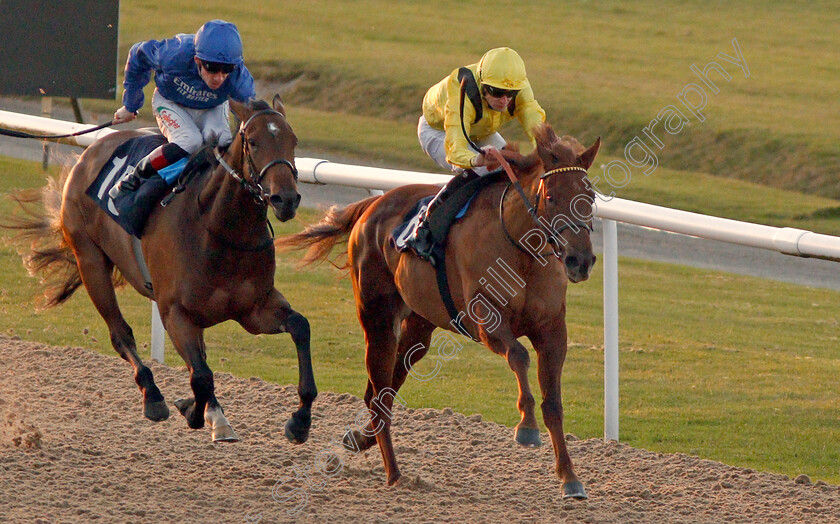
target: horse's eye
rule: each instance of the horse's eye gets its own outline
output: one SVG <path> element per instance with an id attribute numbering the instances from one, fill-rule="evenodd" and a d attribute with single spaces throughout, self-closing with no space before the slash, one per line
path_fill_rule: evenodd
<path id="1" fill-rule="evenodd" d="M 249 145 L 252 146 L 256 146 L 257 144 L 256 140 L 252 139 L 254 138 L 249 138 L 248 141 Z"/>
<path id="2" fill-rule="evenodd" d="M 549 202 L 554 202 L 554 198 L 550 195 L 546 195 L 546 201 Z"/>

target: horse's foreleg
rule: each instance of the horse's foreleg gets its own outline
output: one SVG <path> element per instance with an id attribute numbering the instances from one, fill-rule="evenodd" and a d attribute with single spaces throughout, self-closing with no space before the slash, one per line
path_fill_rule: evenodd
<path id="1" fill-rule="evenodd" d="M 563 425 L 563 410 L 561 398 L 561 375 L 567 349 L 567 335 L 565 325 L 565 319 L 561 319 L 556 330 L 549 333 L 542 333 L 531 338 L 538 356 L 538 377 L 543 398 L 542 409 L 544 421 L 549 431 L 555 452 L 556 464 L 556 472 L 562 483 L 562 490 L 563 498 L 588 499 L 583 485 L 576 476 L 571 459 L 568 453 Z"/>
<path id="2" fill-rule="evenodd" d="M 299 374 L 298 394 L 300 399 L 300 404 L 298 409 L 286 424 L 285 429 L 285 436 L 292 442 L 297 444 L 304 443 L 308 439 L 311 422 L 311 407 L 318 393 L 312 368 L 310 346 L 310 328 L 308 320 L 296 311 L 291 309 L 283 323 L 285 328 L 290 334 L 297 350 Z"/>
<path id="3" fill-rule="evenodd" d="M 530 365 L 530 358 L 526 348 L 516 340 L 507 324 L 502 323 L 491 334 L 482 328 L 480 332 L 481 338 L 492 351 L 505 357 L 517 380 L 518 386 L 518 394 L 517 407 L 521 416 L 520 423 L 516 426 L 515 435 L 516 442 L 523 446 L 536 447 L 541 446 L 539 427 L 535 415 L 535 401 L 530 389 L 528 378 L 528 369 Z"/>
<path id="4" fill-rule="evenodd" d="M 292 442 L 297 444 L 304 443 L 308 439 L 311 422 L 311 407 L 318 394 L 311 361 L 310 338 L 310 324 L 304 316 L 292 309 L 287 300 L 275 288 L 265 304 L 256 308 L 246 317 L 240 320 L 240 324 L 248 331 L 255 334 L 263 333 L 270 334 L 289 332 L 297 349 L 299 376 L 298 392 L 300 400 L 299 409 L 294 412 L 285 426 L 285 436 Z"/>
<path id="5" fill-rule="evenodd" d="M 175 405 L 186 419 L 189 427 L 193 429 L 201 429 L 207 422 L 210 426 L 213 442 L 226 441 L 239 441 L 223 412 L 222 408 L 216 399 L 213 373 L 206 362 L 206 350 L 202 329 L 191 322 L 179 308 L 172 308 L 161 312 L 168 333 L 174 345 L 190 371 L 190 384 L 195 398 L 176 400 Z"/>
<path id="6" fill-rule="evenodd" d="M 133 366 L 135 381 L 143 394 L 144 412 L 145 417 L 153 421 L 161 421 L 169 418 L 169 410 L 159 389 L 155 383 L 152 371 L 144 365 L 137 353 L 135 340 L 132 330 L 123 317 L 119 308 L 111 277 L 113 264 L 101 250 L 90 240 L 77 237 L 70 240 L 74 251 L 83 283 L 95 307 L 106 323 L 112 344 L 117 353 Z"/>

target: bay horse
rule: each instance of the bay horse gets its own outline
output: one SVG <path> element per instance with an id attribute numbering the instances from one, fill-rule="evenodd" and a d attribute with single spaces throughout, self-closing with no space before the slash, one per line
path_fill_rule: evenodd
<path id="1" fill-rule="evenodd" d="M 149 369 L 138 356 L 133 332 L 120 311 L 115 293 L 116 271 L 140 294 L 157 302 L 165 329 L 188 368 L 194 397 L 174 402 L 193 430 L 210 424 L 213 441 L 238 441 L 215 395 L 213 374 L 207 363 L 203 330 L 226 320 L 235 320 L 251 334 L 289 332 L 296 346 L 299 365 L 299 406 L 285 426 L 285 436 L 295 444 L 307 441 L 311 419 L 311 406 L 317 394 L 310 356 L 310 327 L 306 318 L 294 310 L 274 285 L 275 251 L 267 215 L 268 206 L 282 222 L 294 217 L 300 200 L 294 156 L 297 139 L 285 116 L 285 109 L 278 95 L 271 106 L 263 100 L 242 104 L 230 100 L 230 107 L 242 123 L 228 148 L 200 174 L 164 208 L 156 205 L 142 236 L 142 252 L 153 284 L 149 290 L 132 247 L 132 238 L 85 193 L 115 149 L 130 138 L 150 133 L 146 131 L 121 131 L 106 136 L 88 147 L 71 169 L 62 188 L 47 189 L 41 199 L 59 202 L 50 212 L 53 216 L 18 221 L 13 227 L 22 230 L 19 237 L 32 241 L 31 251 L 23 257 L 32 272 L 61 276 L 55 287 L 45 290 L 46 308 L 65 302 L 82 283 L 93 303 L 107 325 L 113 347 L 134 369 L 134 378 L 143 395 L 144 416 L 153 421 L 167 420 L 170 411 Z"/>
<path id="2" fill-rule="evenodd" d="M 451 295 L 467 334 L 505 358 L 518 379 L 518 403 L 521 419 L 514 432 L 517 443 L 539 446 L 539 428 L 534 412 L 535 403 L 528 381 L 529 354 L 517 337 L 528 336 L 537 354 L 543 416 L 553 445 L 563 497 L 588 498 L 582 483 L 578 480 L 566 447 L 561 399 L 561 374 L 567 348 L 565 295 L 568 283 L 586 280 L 595 262 L 590 236 L 594 194 L 586 175 L 600 147 L 600 139 L 586 151 L 575 139 L 559 139 L 547 123 L 536 130 L 537 149 L 528 156 L 505 152 L 530 202 L 536 202 L 535 210 L 544 227 L 536 227 L 523 200 L 501 182 L 494 183 L 474 197 L 465 216 L 451 227 L 447 240 L 445 264 Z M 390 486 L 401 478 L 390 433 L 392 403 L 414 364 L 426 354 L 435 327 L 456 332 L 456 324 L 446 309 L 435 283 L 435 268 L 409 252 L 399 253 L 388 237 L 419 199 L 437 193 L 437 185 L 406 185 L 339 209 L 334 206 L 321 221 L 276 242 L 283 249 L 309 249 L 302 264 L 326 260 L 335 244 L 347 240 L 347 261 L 344 268 L 349 269 L 358 317 L 365 334 L 368 382 L 364 400 L 372 417 L 365 431 L 345 434 L 345 447 L 364 450 L 378 442 Z M 501 260 L 521 289 L 507 298 L 487 284 L 488 269 L 497 267 Z M 534 238 L 549 232 L 556 242 L 535 245 Z"/>

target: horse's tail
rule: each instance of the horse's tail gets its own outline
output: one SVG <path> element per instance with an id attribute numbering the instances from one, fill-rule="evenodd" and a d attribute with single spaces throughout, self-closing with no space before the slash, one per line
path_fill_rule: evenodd
<path id="1" fill-rule="evenodd" d="M 307 265 L 320 261 L 326 260 L 336 244 L 346 242 L 354 226 L 368 208 L 378 200 L 381 196 L 373 196 L 342 208 L 335 206 L 331 207 L 325 216 L 318 223 L 307 226 L 304 230 L 298 233 L 280 238 L 275 241 L 275 245 L 281 250 L 298 250 L 309 249 L 300 264 Z M 348 267 L 346 262 L 340 266 L 332 262 L 339 270 Z"/>
<path id="2" fill-rule="evenodd" d="M 19 231 L 9 240 L 16 245 L 30 276 L 40 276 L 42 282 L 45 286 L 43 299 L 39 303 L 40 309 L 46 309 L 60 304 L 67 300 L 82 283 L 81 277 L 73 251 L 67 243 L 62 233 L 60 216 L 62 188 L 67 176 L 63 175 L 58 179 L 50 177 L 45 188 L 24 190 L 10 195 L 27 215 L 4 218 L 0 227 Z"/>

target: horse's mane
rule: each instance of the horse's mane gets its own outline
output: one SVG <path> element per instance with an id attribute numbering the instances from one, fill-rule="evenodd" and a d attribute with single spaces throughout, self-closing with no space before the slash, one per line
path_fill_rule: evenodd
<path id="1" fill-rule="evenodd" d="M 552 155 L 552 164 L 563 163 L 567 165 L 574 165 L 578 156 L 586 149 L 578 140 L 568 134 L 558 138 L 549 124 L 543 123 L 533 131 L 538 148 L 526 156 L 520 153 L 518 144 L 514 143 L 507 144 L 502 151 L 502 155 L 510 164 L 516 168 L 519 178 L 526 177 L 544 165 L 544 160 L 540 155 L 540 148 L 544 149 L 547 153 Z"/>
<path id="2" fill-rule="evenodd" d="M 264 110 L 273 109 L 266 101 L 258 99 L 252 99 L 247 102 L 246 106 L 250 109 L 254 111 Z"/>

